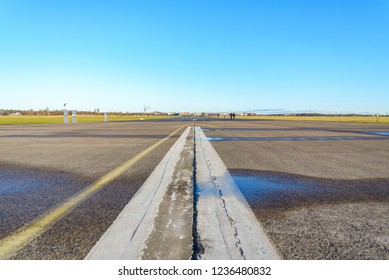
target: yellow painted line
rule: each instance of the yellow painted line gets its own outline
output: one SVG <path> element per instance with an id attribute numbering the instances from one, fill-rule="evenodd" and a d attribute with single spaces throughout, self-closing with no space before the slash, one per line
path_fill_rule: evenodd
<path id="1" fill-rule="evenodd" d="M 0 259 L 8 259 L 14 255 L 20 250 L 44 232 L 59 220 L 67 214 L 71 212 L 74 208 L 87 199 L 106 185 L 118 177 L 134 165 L 146 155 L 152 151 L 179 131 L 182 127 L 182 126 L 166 137 L 152 145 L 121 165 L 102 177 L 92 184 L 66 200 L 57 206 L 49 210 L 41 216 L 34 220 L 30 223 L 11 234 L 0 240 Z"/>

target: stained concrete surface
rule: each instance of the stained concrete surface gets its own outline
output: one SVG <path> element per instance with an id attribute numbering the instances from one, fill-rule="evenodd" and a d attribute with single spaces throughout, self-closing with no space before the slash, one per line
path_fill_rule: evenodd
<path id="1" fill-rule="evenodd" d="M 193 139 L 191 136 L 186 142 L 175 168 L 171 183 L 168 186 L 158 210 L 154 218 L 153 225 L 153 229 L 148 233 L 148 237 L 143 247 L 141 259 L 159 260 L 160 259 L 183 260 L 187 260 L 191 259 L 193 252 L 192 230 L 193 220 Z"/>

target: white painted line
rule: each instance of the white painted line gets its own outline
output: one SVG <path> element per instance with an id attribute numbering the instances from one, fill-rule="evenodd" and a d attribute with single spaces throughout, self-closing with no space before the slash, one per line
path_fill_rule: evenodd
<path id="1" fill-rule="evenodd" d="M 199 192 L 199 198 L 197 204 L 197 228 L 201 244 L 204 250 L 200 255 L 201 259 L 221 260 L 228 259 L 250 259 L 254 260 L 267 259 L 280 259 L 279 255 L 274 247 L 266 235 L 262 227 L 236 185 L 223 162 L 215 150 L 210 143 L 201 129 L 196 129 L 196 142 L 197 184 Z"/>
<path id="2" fill-rule="evenodd" d="M 156 168 L 109 228 L 91 250 L 84 259 L 100 259 L 119 260 L 126 259 L 139 260 L 142 252 L 142 249 L 150 231 L 153 229 L 153 220 L 156 213 L 166 191 L 167 187 L 171 181 L 176 164 L 180 158 L 181 152 L 185 146 L 185 142 L 190 130 L 189 126 L 164 157 Z"/>

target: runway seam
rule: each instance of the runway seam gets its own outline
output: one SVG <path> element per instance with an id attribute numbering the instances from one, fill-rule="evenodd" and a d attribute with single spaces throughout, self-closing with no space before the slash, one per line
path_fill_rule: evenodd
<path id="1" fill-rule="evenodd" d="M 202 259 L 280 259 L 279 255 L 264 232 L 262 227 L 233 180 L 221 158 L 201 130 L 198 130 L 197 137 L 197 182 L 200 193 L 198 209 L 199 213 L 198 225 L 198 229 L 202 237 L 206 242 L 204 252 L 201 256 Z"/>
<path id="2" fill-rule="evenodd" d="M 194 143 L 193 152 L 193 214 L 192 235 L 193 243 L 192 256 L 191 260 L 197 260 L 201 259 L 201 255 L 204 251 L 204 248 L 201 243 L 201 237 L 197 227 L 198 223 L 198 209 L 197 209 L 199 197 L 199 189 L 197 185 L 197 173 L 196 150 L 196 128 L 194 124 L 193 129 L 193 139 Z"/>
<path id="3" fill-rule="evenodd" d="M 224 195 L 221 188 L 216 184 L 215 180 L 216 180 L 215 176 L 212 175 L 212 172 L 209 164 L 209 160 L 207 158 L 205 153 L 203 153 L 204 159 L 205 164 L 206 162 L 207 169 L 209 173 L 209 177 L 210 181 L 217 192 L 219 196 L 218 198 L 221 202 L 224 213 L 233 231 L 233 235 L 236 241 L 235 242 L 235 246 L 238 250 L 239 253 L 243 260 L 247 260 L 243 250 L 241 241 L 239 237 L 238 228 L 236 227 L 236 223 L 229 213 L 226 200 L 224 199 Z"/>

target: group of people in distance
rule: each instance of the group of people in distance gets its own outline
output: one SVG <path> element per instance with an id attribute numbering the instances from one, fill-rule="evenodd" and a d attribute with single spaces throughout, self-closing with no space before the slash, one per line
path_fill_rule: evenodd
<path id="1" fill-rule="evenodd" d="M 232 120 L 236 118 L 236 114 L 235 113 L 231 113 L 229 114 L 230 120 Z M 225 118 L 229 115 L 225 113 L 223 114 L 224 118 Z M 219 114 L 218 115 L 219 117 Z"/>

